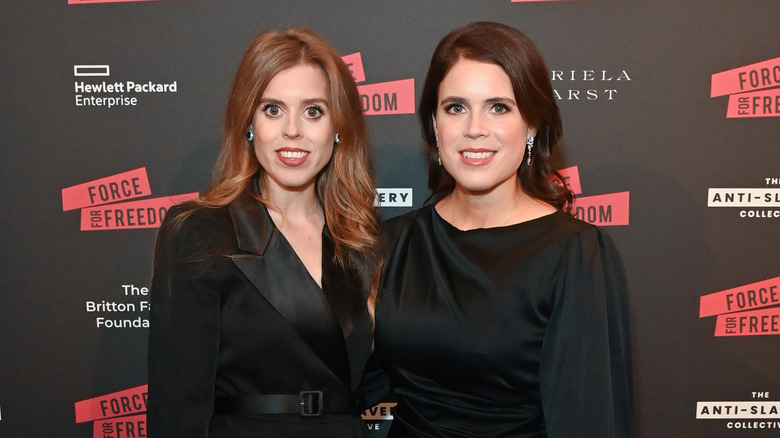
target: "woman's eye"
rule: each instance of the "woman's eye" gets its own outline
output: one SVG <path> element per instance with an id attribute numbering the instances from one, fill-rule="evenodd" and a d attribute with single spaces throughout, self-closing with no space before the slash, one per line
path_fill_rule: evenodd
<path id="1" fill-rule="evenodd" d="M 455 114 L 459 114 L 465 111 L 465 109 L 463 105 L 455 103 L 448 105 L 444 108 L 448 113 Z"/>
<path id="2" fill-rule="evenodd" d="M 265 104 L 263 111 L 268 115 L 273 117 L 277 116 L 281 114 L 281 109 L 278 105 L 272 104 L 267 104 L 266 106 Z"/>
<path id="3" fill-rule="evenodd" d="M 510 111 L 510 107 L 507 105 L 502 103 L 498 103 L 493 105 L 492 110 L 495 113 L 500 114 L 505 113 Z"/>
<path id="4" fill-rule="evenodd" d="M 316 118 L 320 117 L 323 113 L 322 109 L 318 107 L 314 106 L 316 107 L 310 107 L 306 109 L 306 113 L 307 117 L 312 118 Z"/>

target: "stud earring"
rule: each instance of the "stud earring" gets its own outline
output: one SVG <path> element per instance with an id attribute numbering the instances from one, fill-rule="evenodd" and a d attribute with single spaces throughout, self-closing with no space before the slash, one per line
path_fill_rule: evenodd
<path id="1" fill-rule="evenodd" d="M 527 139 L 526 145 L 527 143 L 527 164 L 529 167 L 531 163 L 532 149 L 534 145 L 534 136 L 532 136 Z"/>
<path id="2" fill-rule="evenodd" d="M 339 132 L 335 134 L 334 142 L 335 144 L 339 144 L 340 142 Z"/>
<path id="3" fill-rule="evenodd" d="M 247 129 L 246 133 L 246 137 L 247 139 L 250 143 L 253 141 L 254 137 L 254 133 L 252 128 L 251 126 Z"/>
<path id="4" fill-rule="evenodd" d="M 437 135 L 435 135 L 436 146 L 437 150 L 437 162 L 440 167 L 442 164 L 440 151 L 439 146 L 439 140 Z"/>

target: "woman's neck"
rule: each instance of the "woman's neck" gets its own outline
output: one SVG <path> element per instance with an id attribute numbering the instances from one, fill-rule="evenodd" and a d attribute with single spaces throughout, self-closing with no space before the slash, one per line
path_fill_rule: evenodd
<path id="1" fill-rule="evenodd" d="M 269 189 L 265 197 L 265 203 L 274 221 L 279 228 L 284 228 L 288 225 L 300 225 L 304 223 L 313 224 L 320 227 L 324 224 L 324 214 L 313 187 L 309 187 L 302 190 L 286 190 L 272 185 Z"/>
<path id="2" fill-rule="evenodd" d="M 480 228 L 492 228 L 511 225 L 540 217 L 555 211 L 553 206 L 533 198 L 524 192 L 519 185 L 495 189 L 488 192 L 474 193 L 457 186 L 455 190 L 436 205 L 437 212 L 450 224 L 461 230 L 468 230 Z"/>

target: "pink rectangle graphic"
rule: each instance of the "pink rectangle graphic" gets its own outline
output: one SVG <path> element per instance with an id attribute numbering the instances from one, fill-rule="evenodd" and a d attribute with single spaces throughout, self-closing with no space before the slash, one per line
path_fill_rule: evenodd
<path id="1" fill-rule="evenodd" d="M 629 224 L 629 212 L 630 196 L 628 191 L 615 193 L 584 197 L 577 197 L 574 201 L 574 214 L 577 218 L 595 225 L 602 226 L 617 226 Z"/>
<path id="2" fill-rule="evenodd" d="M 62 189 L 63 212 L 64 211 L 116 202 L 151 195 L 151 191 L 145 167 Z"/>
<path id="3" fill-rule="evenodd" d="M 715 332 L 715 337 L 732 336 L 747 336 L 770 335 L 776 335 L 780 334 L 780 307 L 774 307 L 772 308 L 721 315 L 717 317 Z"/>
<path id="4" fill-rule="evenodd" d="M 93 422 L 93 438 L 132 438 L 147 437 L 146 414 L 142 414 L 109 419 L 101 420 Z"/>
<path id="5" fill-rule="evenodd" d="M 582 191 L 581 187 L 580 178 L 577 165 L 571 167 L 558 170 L 564 180 L 564 184 L 576 195 L 580 194 Z"/>
<path id="6" fill-rule="evenodd" d="M 148 199 L 136 201 L 82 209 L 81 214 L 81 231 L 106 230 L 151 228 L 156 228 L 160 226 L 168 209 L 172 206 L 187 200 L 198 198 L 198 192 L 179 195 Z"/>
<path id="7" fill-rule="evenodd" d="M 161 0 L 68 0 L 68 4 L 80 4 L 99 3 L 103 3 L 124 2 L 128 2 L 151 1 L 163 1 Z"/>
<path id="8" fill-rule="evenodd" d="M 780 57 L 718 73 L 712 75 L 711 88 L 711 97 L 715 97 L 780 86 Z"/>
<path id="9" fill-rule="evenodd" d="M 700 297 L 700 311 L 699 318 L 704 317 L 776 305 L 780 305 L 780 277 L 775 277 L 770 279 L 713 293 Z"/>
<path id="10" fill-rule="evenodd" d="M 146 411 L 147 407 L 147 399 L 148 385 L 140 386 L 93 398 L 81 401 L 75 403 L 75 411 L 76 423 L 91 421 L 131 414 L 135 414 Z"/>
<path id="11" fill-rule="evenodd" d="M 729 98 L 727 113 L 727 118 L 742 118 L 765 117 L 780 117 L 780 88 L 732 95 Z"/>
<path id="12" fill-rule="evenodd" d="M 414 78 L 400 80 L 359 86 L 358 88 L 363 105 L 363 110 L 366 115 L 408 114 L 414 114 L 415 110 L 414 82 Z"/>
<path id="13" fill-rule="evenodd" d="M 343 60 L 351 71 L 356 83 L 362 82 L 366 80 L 365 74 L 363 66 L 362 57 L 360 51 L 352 54 L 342 56 Z"/>

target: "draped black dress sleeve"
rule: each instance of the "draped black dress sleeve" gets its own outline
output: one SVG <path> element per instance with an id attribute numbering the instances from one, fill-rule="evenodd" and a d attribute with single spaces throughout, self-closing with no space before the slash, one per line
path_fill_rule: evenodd
<path id="1" fill-rule="evenodd" d="M 388 372 L 399 399 L 389 437 L 482 437 L 627 438 L 631 435 L 633 412 L 633 380 L 626 278 L 620 257 L 610 238 L 600 229 L 561 212 L 506 227 L 460 231 L 442 219 L 431 205 L 386 222 L 383 232 L 388 248 L 376 313 L 376 352 Z"/>

